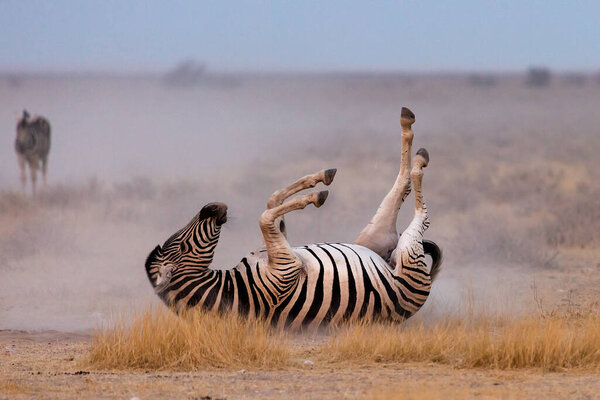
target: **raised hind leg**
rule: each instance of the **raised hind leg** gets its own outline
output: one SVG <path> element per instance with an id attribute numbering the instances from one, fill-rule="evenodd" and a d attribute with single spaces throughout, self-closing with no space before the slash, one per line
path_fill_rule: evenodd
<path id="1" fill-rule="evenodd" d="M 309 204 L 313 204 L 319 208 L 325 201 L 329 191 L 322 191 L 299 196 L 287 201 L 281 205 L 273 207 L 264 211 L 260 219 L 260 226 L 266 247 L 268 258 L 268 273 L 272 274 L 274 279 L 267 279 L 265 282 L 273 293 L 278 297 L 278 301 L 291 292 L 295 286 L 302 267 L 302 262 L 293 251 L 286 238 L 281 231 L 277 223 L 278 218 L 289 212 L 305 208 Z"/>
<path id="2" fill-rule="evenodd" d="M 419 149 L 415 156 L 411 173 L 411 177 L 415 195 L 415 213 L 412 221 L 399 238 L 397 247 L 392 254 L 390 263 L 394 270 L 394 275 L 403 278 L 401 288 L 405 296 L 411 299 L 402 306 L 413 315 L 425 302 L 431 288 L 432 278 L 426 265 L 423 243 L 423 234 L 429 226 L 429 221 L 427 213 L 427 208 L 424 202 L 422 190 L 423 167 L 427 166 L 429 159 L 428 152 L 424 149 Z M 433 275 L 437 271 L 431 271 Z"/>
<path id="3" fill-rule="evenodd" d="M 386 260 L 390 258 L 391 252 L 396 248 L 398 241 L 398 235 L 396 223 L 399 210 L 404 200 L 410 192 L 410 173 L 411 151 L 413 136 L 412 125 L 415 121 L 415 114 L 407 108 L 403 107 L 401 113 L 401 155 L 400 170 L 395 182 L 391 190 L 384 198 L 375 214 L 369 223 L 361 232 L 355 242 L 357 244 L 369 248 Z"/>
<path id="4" fill-rule="evenodd" d="M 304 176 L 292 184 L 273 193 L 270 197 L 267 204 L 267 209 L 269 209 L 282 205 L 283 201 L 302 190 L 314 187 L 320 182 L 322 182 L 326 185 L 329 185 L 333 180 L 338 169 L 333 168 L 333 169 L 322 170 L 314 174 Z M 287 235 L 285 223 L 283 215 L 277 218 L 274 225 L 278 226 L 282 234 L 287 238 Z"/>

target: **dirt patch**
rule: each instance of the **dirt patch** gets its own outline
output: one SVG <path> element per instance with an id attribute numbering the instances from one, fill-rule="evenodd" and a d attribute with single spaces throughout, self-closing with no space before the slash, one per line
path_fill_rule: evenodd
<path id="1" fill-rule="evenodd" d="M 527 370 L 518 372 L 453 368 L 434 364 L 411 363 L 405 364 L 371 364 L 363 366 L 331 365 L 315 362 L 309 367 L 299 358 L 298 366 L 276 371 L 217 370 L 189 373 L 177 372 L 126 372 L 81 370 L 78 363 L 88 349 L 89 337 L 78 335 L 67 337 L 58 333 L 0 332 L 1 398 L 20 399 L 35 397 L 58 399 L 78 397 L 104 399 L 137 397 L 141 399 L 179 398 L 186 399 L 284 399 L 295 398 L 308 399 L 321 398 L 326 399 L 355 398 L 378 399 L 438 399 L 452 397 L 504 398 L 530 398 L 543 396 L 553 398 L 576 399 L 594 398 L 600 391 L 600 374 L 563 372 L 545 373 L 536 370 Z M 10 354 L 6 354 L 6 346 L 11 348 Z"/>

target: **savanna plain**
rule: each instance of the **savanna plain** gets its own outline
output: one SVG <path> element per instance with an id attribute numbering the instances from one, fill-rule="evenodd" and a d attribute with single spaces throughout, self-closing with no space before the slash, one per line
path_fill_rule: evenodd
<path id="1" fill-rule="evenodd" d="M 526 86 L 524 75 L 501 76 L 483 82 L 460 75 L 281 75 L 207 76 L 191 87 L 172 87 L 155 77 L 1 77 L 0 82 L 0 278 L 0 398 L 133 398 L 240 399 L 321 398 L 328 399 L 551 398 L 600 399 L 600 183 L 600 81 L 574 81 L 556 75 L 547 87 Z M 164 309 L 147 280 L 143 265 L 149 251 L 185 224 L 206 203 L 219 200 L 229 205 L 229 220 L 222 233 L 212 268 L 229 268 L 262 243 L 257 221 L 271 193 L 300 177 L 324 168 L 339 168 L 325 206 L 305 209 L 286 216 L 289 241 L 294 245 L 321 242 L 352 242 L 372 215 L 398 173 L 400 155 L 399 108 L 409 106 L 416 114 L 414 148 L 427 147 L 431 160 L 424 172 L 423 191 L 432 224 L 425 236 L 441 245 L 445 263 L 425 307 L 401 326 L 374 322 L 351 323 L 309 332 L 280 332 L 257 321 L 194 312 L 178 317 Z M 21 190 L 13 145 L 16 117 L 24 108 L 47 117 L 53 126 L 48 182 L 35 196 Z M 400 212 L 399 231 L 411 221 L 413 203 L 411 195 Z"/>

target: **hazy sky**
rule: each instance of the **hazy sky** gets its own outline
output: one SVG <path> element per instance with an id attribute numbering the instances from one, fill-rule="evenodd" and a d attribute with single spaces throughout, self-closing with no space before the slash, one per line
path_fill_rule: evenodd
<path id="1" fill-rule="evenodd" d="M 205 61 L 212 70 L 467 70 L 475 69 L 520 70 L 531 65 L 543 65 L 558 69 L 600 69 L 600 1 L 569 1 L 469 1 L 447 0 L 381 1 L 175 1 L 64 1 L 0 0 L 0 71 L 76 70 L 159 71 L 187 58 Z"/>

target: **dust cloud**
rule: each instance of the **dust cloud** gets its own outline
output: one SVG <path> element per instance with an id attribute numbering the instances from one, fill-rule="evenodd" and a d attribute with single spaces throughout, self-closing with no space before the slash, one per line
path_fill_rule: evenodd
<path id="1" fill-rule="evenodd" d="M 561 251 L 579 245 L 597 248 L 600 241 L 600 171 L 597 167 L 600 85 L 576 86 L 558 83 L 544 88 L 527 87 L 519 76 L 498 77 L 492 86 L 473 85 L 463 76 L 329 75 L 235 76 L 235 85 L 198 85 L 191 87 L 169 87 L 156 78 L 80 77 L 25 77 L 17 82 L 0 78 L 0 125 L 3 132 L 0 159 L 0 329 L 52 329 L 68 331 L 85 330 L 96 326 L 113 312 L 158 301 L 146 279 L 143 263 L 150 250 L 188 222 L 203 205 L 211 201 L 227 202 L 231 214 L 218 245 L 214 268 L 229 268 L 262 243 L 257 221 L 270 193 L 302 176 L 324 168 L 339 168 L 324 208 L 307 208 L 288 217 L 288 233 L 292 245 L 323 241 L 352 241 L 370 217 L 396 177 L 400 155 L 399 110 L 408 105 L 416 114 L 414 150 L 425 146 L 432 156 L 424 177 L 424 190 L 432 225 L 426 235 L 445 250 L 445 266 L 423 314 L 437 316 L 459 307 L 465 295 L 488 301 L 508 311 L 521 308 L 523 298 L 531 299 L 532 285 L 540 271 L 560 269 L 570 262 Z M 18 168 L 13 148 L 16 118 L 23 109 L 46 116 L 53 126 L 48 185 L 35 196 L 21 193 Z M 412 217 L 412 196 L 401 210 L 400 231 Z"/>

